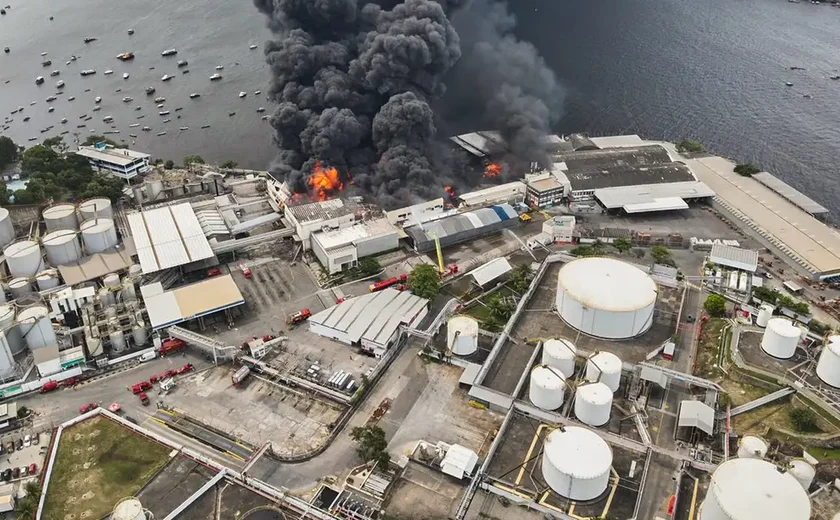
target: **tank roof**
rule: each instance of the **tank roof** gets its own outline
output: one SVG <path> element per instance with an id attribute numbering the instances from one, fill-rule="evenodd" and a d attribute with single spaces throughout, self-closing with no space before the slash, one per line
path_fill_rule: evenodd
<path id="1" fill-rule="evenodd" d="M 35 306 L 29 307 L 22 310 L 18 313 L 18 320 L 21 321 L 28 319 L 35 318 L 40 318 L 48 315 L 49 312 L 46 306 L 37 305 Z"/>
<path id="2" fill-rule="evenodd" d="M 98 206 L 101 204 L 102 206 L 111 205 L 110 199 L 102 197 L 96 198 L 88 199 L 80 203 L 78 207 L 87 209 L 88 206 L 92 206 L 94 205 Z"/>
<path id="3" fill-rule="evenodd" d="M 612 372 L 621 371 L 622 367 L 622 362 L 618 356 L 610 352 L 602 351 L 590 356 L 589 360 L 599 368 L 603 372 Z"/>
<path id="4" fill-rule="evenodd" d="M 565 378 L 559 370 L 544 366 L 538 366 L 533 369 L 530 376 L 533 382 L 540 385 L 541 387 L 552 390 L 559 390 L 565 388 Z"/>
<path id="5" fill-rule="evenodd" d="M 574 478 L 585 479 L 595 478 L 604 474 L 611 467 L 613 456 L 610 446 L 598 434 L 586 428 L 569 426 L 562 429 L 557 429 L 551 432 L 547 437 L 544 444 L 544 453 L 552 465 L 559 471 Z"/>
<path id="6" fill-rule="evenodd" d="M 67 216 L 75 212 L 76 208 L 73 204 L 67 203 L 59 203 L 50 206 L 43 210 L 42 215 L 45 218 L 59 218 Z"/>
<path id="7" fill-rule="evenodd" d="M 593 404 L 607 404 L 611 402 L 613 398 L 613 393 L 606 384 L 599 382 L 594 382 L 592 383 L 580 385 L 577 389 L 576 393 L 578 398 L 582 398 Z"/>
<path id="8" fill-rule="evenodd" d="M 14 256 L 20 254 L 29 254 L 32 248 L 38 248 L 38 244 L 31 240 L 21 240 L 8 245 L 4 251 L 4 256 Z"/>
<path id="9" fill-rule="evenodd" d="M 62 244 L 71 241 L 77 235 L 77 231 L 70 229 L 61 229 L 46 233 L 42 239 L 42 244 L 49 245 Z"/>
<path id="10" fill-rule="evenodd" d="M 772 318 L 768 321 L 767 328 L 768 330 L 772 330 L 773 332 L 785 337 L 800 337 L 800 329 L 793 324 L 790 320 L 783 318 Z"/>
<path id="11" fill-rule="evenodd" d="M 544 342 L 543 349 L 550 352 L 553 357 L 565 357 L 569 356 L 574 357 L 577 352 L 576 346 L 570 341 L 564 338 L 558 339 L 550 339 Z"/>
<path id="12" fill-rule="evenodd" d="M 714 493 L 713 499 L 730 518 L 741 520 L 765 520 L 769 518 L 783 518 L 787 520 L 807 520 L 810 516 L 811 507 L 808 495 L 794 477 L 786 472 L 779 471 L 775 465 L 762 459 L 738 458 L 724 462 L 713 473 L 706 500 Z"/>
<path id="13" fill-rule="evenodd" d="M 0 220 L 4 219 L 8 216 L 9 212 L 8 209 L 0 207 Z"/>
<path id="14" fill-rule="evenodd" d="M 461 315 L 452 317 L 447 324 L 449 330 L 456 330 L 463 334 L 477 335 L 479 328 L 478 322 L 474 318 L 467 316 L 459 316 Z"/>
<path id="15" fill-rule="evenodd" d="M 581 258 L 568 263 L 562 267 L 558 275 L 558 283 L 568 295 L 590 308 L 620 312 L 633 311 L 647 307 L 656 301 L 657 287 L 649 275 L 634 265 L 610 258 Z"/>
<path id="16" fill-rule="evenodd" d="M 95 219 L 91 219 L 86 221 L 81 224 L 80 228 L 83 233 L 93 233 L 97 232 L 102 231 L 114 226 L 113 220 L 106 218 L 97 218 Z"/>
<path id="17" fill-rule="evenodd" d="M 11 304 L 0 304 L 0 320 L 7 318 L 10 313 L 13 317 L 15 313 L 15 307 Z"/>

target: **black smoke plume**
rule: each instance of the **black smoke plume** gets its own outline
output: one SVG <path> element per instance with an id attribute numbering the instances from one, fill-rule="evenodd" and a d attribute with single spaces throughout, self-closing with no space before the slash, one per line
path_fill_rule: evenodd
<path id="1" fill-rule="evenodd" d="M 277 105 L 270 119 L 280 151 L 272 172 L 285 178 L 296 193 L 307 193 L 306 181 L 317 161 L 337 168 L 343 179 L 352 179 L 354 187 L 375 198 L 385 209 L 443 195 L 443 185 L 466 184 L 441 142 L 436 140 L 437 120 L 429 104 L 446 94 L 444 78 L 452 78 L 459 92 L 442 101 L 442 106 L 465 103 L 479 113 L 492 110 L 494 115 L 478 121 L 500 130 L 509 142 L 511 154 L 524 160 L 544 159 L 539 150 L 551 120 L 554 100 L 546 102 L 542 96 L 557 96 L 556 80 L 531 46 L 518 42 L 510 36 L 513 20 L 497 0 L 254 0 L 258 9 L 266 15 L 276 38 L 265 47 L 272 74 L 270 95 Z M 469 37 L 464 46 L 449 17 L 476 16 L 464 33 Z M 462 47 L 474 63 L 463 63 Z M 492 62 L 493 53 L 501 53 L 502 63 Z"/>

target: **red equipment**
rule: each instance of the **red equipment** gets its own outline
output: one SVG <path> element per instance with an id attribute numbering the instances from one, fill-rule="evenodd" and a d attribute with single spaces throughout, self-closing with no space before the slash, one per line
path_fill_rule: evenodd
<path id="1" fill-rule="evenodd" d="M 308 309 L 304 309 L 297 312 L 287 317 L 287 325 L 296 325 L 308 319 L 311 315 L 311 311 Z"/>
<path id="2" fill-rule="evenodd" d="M 221 275 L 222 273 L 221 269 L 217 268 L 212 268 L 207 271 L 207 276 L 208 278 Z"/>
<path id="3" fill-rule="evenodd" d="M 158 350 L 158 354 L 162 357 L 168 354 L 184 349 L 187 345 L 183 340 L 171 338 L 162 342 L 161 346 Z"/>
<path id="4" fill-rule="evenodd" d="M 244 265 L 245 264 L 241 265 L 241 270 L 243 274 L 246 279 L 251 279 L 252 277 L 252 273 L 250 269 L 246 266 Z"/>
<path id="5" fill-rule="evenodd" d="M 188 363 L 179 369 L 176 370 L 174 374 L 179 375 L 187 373 L 193 370 L 195 370 L 194 369 L 193 365 Z"/>
<path id="6" fill-rule="evenodd" d="M 79 383 L 79 382 L 78 378 L 74 377 L 72 377 L 67 379 L 62 382 L 62 386 L 66 388 L 74 386 Z"/>
<path id="7" fill-rule="evenodd" d="M 142 392 L 139 395 L 140 400 L 142 405 L 146 406 L 149 405 L 149 399 L 146 393 Z"/>
<path id="8" fill-rule="evenodd" d="M 88 412 L 98 407 L 98 403 L 90 403 L 80 407 L 79 411 L 80 415 Z"/>
<path id="9" fill-rule="evenodd" d="M 43 394 L 48 393 L 57 389 L 59 385 L 56 381 L 51 380 L 44 384 L 39 392 Z"/>
<path id="10" fill-rule="evenodd" d="M 143 382 L 133 385 L 131 389 L 132 393 L 136 395 L 146 391 L 152 388 L 152 384 L 147 381 L 143 381 Z"/>
<path id="11" fill-rule="evenodd" d="M 407 275 L 403 274 L 398 277 L 393 277 L 386 280 L 369 285 L 369 292 L 375 292 L 380 291 L 387 288 L 400 283 L 405 283 L 407 280 Z"/>

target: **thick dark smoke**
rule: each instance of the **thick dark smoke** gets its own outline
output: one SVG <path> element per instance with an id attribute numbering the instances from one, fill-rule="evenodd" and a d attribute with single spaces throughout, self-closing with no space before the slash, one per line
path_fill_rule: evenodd
<path id="1" fill-rule="evenodd" d="M 273 172 L 283 176 L 297 193 L 307 192 L 306 182 L 316 162 L 336 167 L 343 178 L 387 208 L 443 195 L 443 185 L 457 184 L 461 175 L 436 136 L 436 118 L 429 104 L 447 93 L 443 78 L 451 78 L 457 90 L 441 102 L 443 107 L 450 103 L 472 107 L 478 114 L 494 110 L 494 114 L 477 122 L 500 130 L 509 141 L 512 154 L 523 161 L 544 159 L 539 150 L 542 136 L 547 133 L 556 103 L 561 101 L 555 79 L 532 47 L 509 36 L 514 23 L 503 5 L 493 0 L 255 0 L 255 5 L 269 17 L 269 26 L 278 38 L 267 45 L 266 52 L 273 78 L 270 94 L 278 105 L 270 119 L 280 151 Z M 453 15 L 456 22 L 462 17 L 473 16 L 458 33 L 450 20 Z"/>

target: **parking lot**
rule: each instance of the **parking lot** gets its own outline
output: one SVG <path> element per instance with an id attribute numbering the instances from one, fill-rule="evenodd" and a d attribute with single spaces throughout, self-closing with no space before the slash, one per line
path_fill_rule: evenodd
<path id="1" fill-rule="evenodd" d="M 44 459 L 44 454 L 49 446 L 50 432 L 35 434 L 29 428 L 24 428 L 12 433 L 0 436 L 3 451 L 0 455 L 0 474 L 5 482 L 25 479 L 30 476 L 36 475 L 41 471 Z M 7 473 L 11 473 L 11 478 L 5 478 Z M 29 471 L 35 463 L 34 472 Z M 15 449 L 9 451 L 13 444 Z"/>

